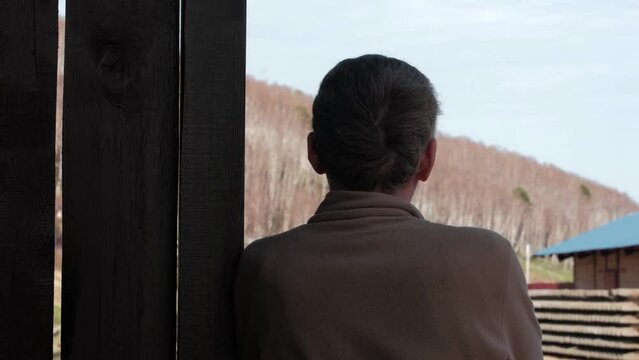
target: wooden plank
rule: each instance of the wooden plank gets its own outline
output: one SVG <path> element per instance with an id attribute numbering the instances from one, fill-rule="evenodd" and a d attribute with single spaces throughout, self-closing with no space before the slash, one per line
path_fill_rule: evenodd
<path id="1" fill-rule="evenodd" d="M 599 336 L 622 337 L 639 337 L 639 329 L 635 327 L 625 327 L 603 326 L 583 325 L 562 324 L 540 323 L 540 326 L 543 332 L 550 332 L 574 334 L 583 334 Z"/>
<path id="2" fill-rule="evenodd" d="M 620 298 L 633 299 L 631 300 L 639 299 L 639 289 L 632 289 L 621 288 L 617 289 L 535 289 L 529 290 L 529 296 L 534 299 L 551 298 L 572 298 L 576 299 L 596 298 L 609 299 Z"/>
<path id="3" fill-rule="evenodd" d="M 57 1 L 11 0 L 0 2 L 0 358 L 8 360 L 26 359 L 31 360 L 51 359 L 52 354 L 54 239 L 54 196 L 55 112 L 57 49 Z"/>
<path id="4" fill-rule="evenodd" d="M 550 309 L 557 310 L 575 310 L 611 312 L 639 312 L 639 304 L 627 301 L 621 302 L 589 301 L 569 301 L 547 300 L 540 300 L 532 299 L 533 305 L 536 310 L 546 310 Z"/>
<path id="5" fill-rule="evenodd" d="M 63 139 L 64 227 L 62 358 L 67 360 L 108 359 L 174 359 L 176 323 L 176 247 L 179 99 L 178 2 L 170 0 L 144 0 L 122 1 L 83 0 L 67 1 L 66 24 L 65 86 Z"/>
<path id="6" fill-rule="evenodd" d="M 584 298 L 612 298 L 611 290 L 599 289 L 533 289 L 528 291 L 530 297 L 534 299 L 543 298 L 577 298 L 575 299 Z"/>
<path id="7" fill-rule="evenodd" d="M 612 288 L 611 293 L 613 296 L 626 298 L 633 299 L 639 299 L 639 289 L 631 288 L 619 288 L 617 289 L 613 289 Z"/>
<path id="8" fill-rule="evenodd" d="M 587 337 L 580 337 L 568 335 L 543 334 L 542 341 L 545 343 L 551 343 L 593 347 L 623 350 L 635 350 L 639 349 L 639 342 L 633 340 L 629 341 L 616 341 L 607 339 Z"/>
<path id="9" fill-rule="evenodd" d="M 571 356 L 571 358 L 580 357 L 592 359 L 611 360 L 639 360 L 639 352 L 608 352 L 600 350 L 587 349 L 576 347 L 563 347 L 555 345 L 548 345 L 544 344 L 542 347 L 544 354 Z"/>
<path id="10" fill-rule="evenodd" d="M 185 360 L 214 359 L 233 359 L 235 354 L 234 316 L 232 295 L 236 266 L 243 246 L 244 134 L 246 0 L 224 1 L 189 0 L 183 3 L 183 107 L 180 187 L 179 302 L 178 357 Z"/>
<path id="11" fill-rule="evenodd" d="M 581 323 L 600 323 L 624 325 L 639 325 L 639 317 L 636 315 L 622 315 L 600 314 L 563 313 L 555 312 L 536 312 L 536 316 L 539 321 L 545 321 Z"/>

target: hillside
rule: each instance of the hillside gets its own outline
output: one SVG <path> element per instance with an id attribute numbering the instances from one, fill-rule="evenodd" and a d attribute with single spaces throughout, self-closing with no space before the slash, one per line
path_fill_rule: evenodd
<path id="1" fill-rule="evenodd" d="M 554 166 L 539 163 L 530 158 L 474 142 L 468 139 L 438 134 L 439 145 L 437 162 L 431 179 L 419 188 L 413 202 L 429 220 L 454 225 L 477 226 L 493 229 L 511 240 L 516 249 L 528 242 L 536 249 L 552 244 L 631 212 L 638 211 L 639 207 L 626 195 L 591 181 L 566 172 Z M 314 174 L 306 159 L 306 136 L 311 126 L 311 97 L 286 87 L 271 85 L 248 78 L 247 83 L 246 114 L 246 188 L 245 232 L 247 241 L 282 231 L 305 222 L 314 211 L 327 189 L 323 178 Z"/>

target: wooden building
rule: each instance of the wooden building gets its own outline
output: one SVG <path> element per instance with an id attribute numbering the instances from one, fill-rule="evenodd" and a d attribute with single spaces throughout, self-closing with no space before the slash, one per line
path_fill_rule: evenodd
<path id="1" fill-rule="evenodd" d="M 560 243 L 537 252 L 534 256 L 546 256 L 555 255 L 562 259 L 574 257 L 574 289 L 603 289 L 626 288 L 639 288 L 639 213 L 634 213 Z"/>

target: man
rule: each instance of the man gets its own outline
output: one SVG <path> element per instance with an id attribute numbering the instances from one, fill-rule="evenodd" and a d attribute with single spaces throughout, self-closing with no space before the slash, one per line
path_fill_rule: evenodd
<path id="1" fill-rule="evenodd" d="M 253 242 L 243 253 L 237 275 L 235 293 L 238 351 L 243 359 L 542 359 L 541 336 L 518 260 L 507 240 L 488 230 L 447 226 L 426 221 L 410 201 L 418 183 L 427 180 L 434 165 L 437 145 L 434 135 L 439 106 L 431 82 L 418 70 L 402 61 L 376 54 L 342 61 L 325 76 L 313 105 L 313 130 L 308 137 L 308 158 L 316 173 L 326 175 L 331 190 L 308 223 L 284 233 Z"/>

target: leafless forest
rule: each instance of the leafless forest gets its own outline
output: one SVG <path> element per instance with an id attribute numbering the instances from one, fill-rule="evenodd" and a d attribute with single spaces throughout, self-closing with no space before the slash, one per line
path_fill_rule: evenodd
<path id="1" fill-rule="evenodd" d="M 428 220 L 455 225 L 478 226 L 493 229 L 511 240 L 517 249 L 527 242 L 537 249 L 556 242 L 639 209 L 627 195 L 549 165 L 541 164 L 530 158 L 477 143 L 465 138 L 451 137 L 440 133 L 438 156 L 432 178 L 418 189 L 414 202 Z M 247 82 L 246 118 L 246 189 L 245 232 L 247 241 L 303 224 L 314 211 L 327 189 L 324 179 L 314 174 L 306 161 L 306 133 L 310 130 L 312 98 L 292 89 L 257 81 L 249 78 Z"/>
<path id="2" fill-rule="evenodd" d="M 514 153 L 479 144 L 468 139 L 438 134 L 439 147 L 437 163 L 431 179 L 417 191 L 414 203 L 429 220 L 455 225 L 479 226 L 493 229 L 511 240 L 516 249 L 529 242 L 536 249 L 552 244 L 628 213 L 639 210 L 639 206 L 627 196 L 614 190 Z M 247 242 L 266 235 L 273 234 L 304 223 L 315 210 L 327 190 L 325 180 L 313 173 L 306 160 L 306 133 L 310 130 L 312 97 L 286 87 L 268 84 L 247 78 L 246 113 L 245 236 Z M 56 177 L 60 179 L 62 85 L 58 86 Z M 58 183 L 56 199 L 56 239 L 61 240 L 61 188 Z M 59 85 L 63 83 L 63 59 L 61 56 L 58 68 Z M 60 36 L 64 37 L 64 22 L 60 23 Z M 61 40 L 60 53 L 64 52 L 64 44 Z"/>

